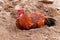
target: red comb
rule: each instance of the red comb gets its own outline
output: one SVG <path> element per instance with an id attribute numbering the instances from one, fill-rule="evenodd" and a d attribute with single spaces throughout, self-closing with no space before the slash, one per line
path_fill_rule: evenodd
<path id="1" fill-rule="evenodd" d="M 22 9 L 20 10 L 18 10 L 17 18 L 19 18 L 22 13 L 24 13 L 24 10 Z"/>

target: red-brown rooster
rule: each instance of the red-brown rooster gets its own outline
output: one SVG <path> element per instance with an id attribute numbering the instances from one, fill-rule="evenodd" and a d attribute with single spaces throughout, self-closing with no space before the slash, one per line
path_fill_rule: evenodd
<path id="1" fill-rule="evenodd" d="M 42 27 L 44 25 L 52 26 L 55 25 L 55 20 L 52 18 L 47 18 L 40 13 L 41 12 L 36 11 L 31 13 L 27 13 L 23 10 L 18 10 L 18 14 L 17 17 L 18 15 L 16 22 L 17 27 L 21 29 L 29 29 L 33 28 Z"/>

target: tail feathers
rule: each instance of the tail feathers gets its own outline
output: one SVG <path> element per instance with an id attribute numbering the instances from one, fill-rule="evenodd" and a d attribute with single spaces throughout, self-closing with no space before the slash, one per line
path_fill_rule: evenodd
<path id="1" fill-rule="evenodd" d="M 53 26 L 55 25 L 55 22 L 56 20 L 52 18 L 47 18 L 47 22 L 46 20 L 45 25 L 50 26 L 48 27 Z"/>

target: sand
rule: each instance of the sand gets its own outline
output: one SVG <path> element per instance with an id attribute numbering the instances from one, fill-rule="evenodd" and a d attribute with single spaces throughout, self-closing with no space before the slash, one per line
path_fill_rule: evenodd
<path id="1" fill-rule="evenodd" d="M 16 5 L 21 5 L 21 4 L 24 4 L 25 3 L 24 0 L 21 1 L 19 0 L 14 0 L 12 1 L 12 0 L 9 0 L 10 1 L 6 0 L 5 1 L 3 0 L 3 2 L 0 2 L 1 5 L 0 5 L 0 40 L 60 40 L 60 10 L 57 10 L 58 9 L 52 8 L 52 6 L 51 5 L 53 4 L 45 4 L 45 3 L 39 2 L 34 0 L 32 2 L 38 2 L 33 4 L 34 5 L 38 8 L 36 10 L 40 11 L 42 13 L 48 17 L 53 17 L 54 19 L 56 19 L 56 25 L 54 26 L 49 27 L 45 25 L 45 26 L 42 27 L 40 28 L 36 28 L 36 29 L 30 29 L 30 30 L 21 30 L 17 28 L 16 24 L 15 23 L 17 18 L 16 17 L 17 12 L 15 8 Z M 23 1 L 24 3 L 21 3 Z M 24 5 L 22 5 L 23 7 Z M 39 4 L 37 5 L 37 4 Z M 28 2 L 27 2 L 28 3 Z M 21 3 L 21 4 L 20 4 Z M 50 6 L 51 6 L 51 7 Z"/>

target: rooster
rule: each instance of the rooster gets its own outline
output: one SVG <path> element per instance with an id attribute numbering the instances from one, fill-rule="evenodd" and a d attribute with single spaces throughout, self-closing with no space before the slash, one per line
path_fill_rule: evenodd
<path id="1" fill-rule="evenodd" d="M 46 25 L 50 27 L 51 26 L 55 25 L 55 22 L 56 20 L 52 18 L 47 18 L 43 15 L 41 15 L 43 14 L 37 11 L 31 13 L 27 13 L 23 10 L 18 10 L 17 18 L 16 23 L 17 27 L 21 29 L 28 29 L 41 27 L 44 25 Z"/>

